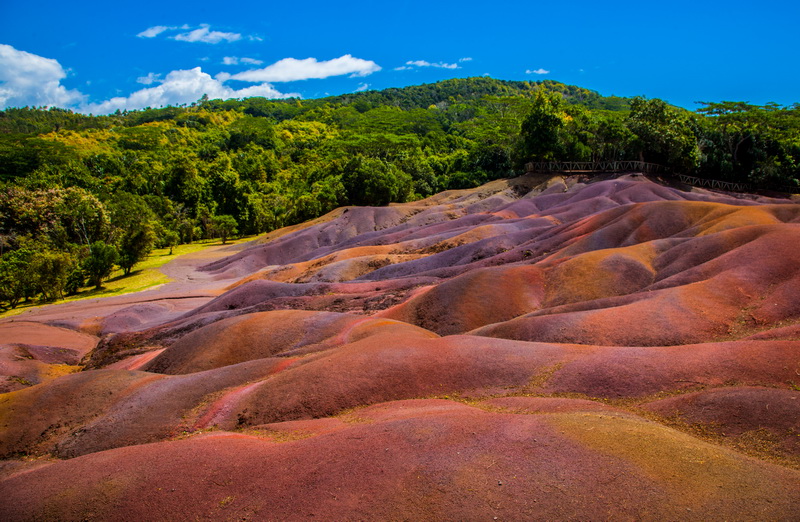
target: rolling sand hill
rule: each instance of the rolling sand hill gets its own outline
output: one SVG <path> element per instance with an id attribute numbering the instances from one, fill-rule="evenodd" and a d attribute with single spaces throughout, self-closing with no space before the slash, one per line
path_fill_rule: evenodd
<path id="1" fill-rule="evenodd" d="M 309 223 L 276 231 L 249 245 L 182 258 L 164 268 L 177 282 L 139 294 L 47 307 L 0 322 L 0 371 L 4 376 L 0 415 L 0 520 L 92 519 L 406 519 L 517 520 L 521 519 L 798 520 L 800 513 L 800 206 L 796 201 L 665 186 L 635 174 L 606 179 L 533 176 L 497 181 L 473 190 L 446 192 L 423 201 L 380 208 L 344 207 Z"/>

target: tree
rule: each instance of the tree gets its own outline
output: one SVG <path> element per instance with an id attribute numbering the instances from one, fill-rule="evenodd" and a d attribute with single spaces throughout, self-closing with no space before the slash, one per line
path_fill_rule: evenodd
<path id="1" fill-rule="evenodd" d="M 63 198 L 56 208 L 61 225 L 66 233 L 66 239 L 54 238 L 60 248 L 64 248 L 67 241 L 87 246 L 95 241 L 107 238 L 110 230 L 110 219 L 106 207 L 97 197 L 85 190 L 74 187 L 70 187 L 64 190 Z"/>
<path id="2" fill-rule="evenodd" d="M 152 223 L 147 220 L 125 231 L 119 243 L 119 254 L 118 263 L 123 270 L 125 275 L 129 275 L 134 265 L 145 259 L 147 255 L 151 252 L 156 238 Z"/>
<path id="3" fill-rule="evenodd" d="M 109 276 L 119 258 L 119 254 L 117 248 L 102 241 L 97 241 L 91 245 L 89 257 L 84 262 L 83 270 L 87 274 L 89 283 L 95 285 L 96 290 L 102 288 L 102 281 Z"/>
<path id="4" fill-rule="evenodd" d="M 181 242 L 189 244 L 194 240 L 196 227 L 195 221 L 188 216 L 186 216 L 180 220 L 177 224 L 178 228 L 181 238 Z"/>
<path id="5" fill-rule="evenodd" d="M 413 187 L 413 181 L 410 175 L 402 171 L 394 164 L 378 159 L 365 157 L 358 155 L 345 164 L 342 180 L 347 191 L 349 203 L 359 205 L 386 205 L 391 202 L 402 202 L 407 200 Z"/>
<path id="6" fill-rule="evenodd" d="M 73 295 L 77 294 L 81 287 L 85 285 L 86 281 L 86 277 L 80 265 L 76 263 L 68 276 L 66 282 L 64 289 L 68 295 Z"/>
<path id="7" fill-rule="evenodd" d="M 225 244 L 229 236 L 234 235 L 238 232 L 236 219 L 229 215 L 212 216 L 212 224 L 213 230 L 221 237 L 223 245 Z"/>
<path id="8" fill-rule="evenodd" d="M 33 273 L 30 267 L 30 263 L 34 255 L 34 251 L 25 247 L 16 250 L 4 253 L 0 259 L 0 301 L 6 302 L 11 308 L 15 308 L 23 298 L 32 295 L 34 282 Z"/>
<path id="9" fill-rule="evenodd" d="M 227 141 L 227 148 L 231 150 L 241 149 L 251 144 L 259 146 L 265 149 L 271 149 L 275 147 L 275 133 L 274 126 L 271 120 L 265 118 L 261 118 L 245 115 L 233 123 L 228 127 L 229 137 Z"/>
<path id="10" fill-rule="evenodd" d="M 175 231 L 170 229 L 166 229 L 163 233 L 161 239 L 163 244 L 169 247 L 169 251 L 168 255 L 173 255 L 173 248 L 179 244 L 180 239 L 180 235 Z"/>
<path id="11" fill-rule="evenodd" d="M 782 185 L 797 185 L 800 160 L 800 111 L 798 107 L 783 108 L 770 104 L 758 106 L 745 103 L 727 101 L 718 103 L 706 103 L 697 111 L 704 115 L 702 123 L 702 157 L 701 172 L 741 181 L 764 182 L 776 182 Z"/>
<path id="12" fill-rule="evenodd" d="M 68 278 L 75 265 L 75 258 L 68 253 L 49 250 L 43 250 L 36 253 L 32 258 L 30 269 L 34 275 L 36 288 L 42 295 L 45 300 L 54 300 L 63 297 Z"/>
<path id="13" fill-rule="evenodd" d="M 544 90 L 538 90 L 533 100 L 530 111 L 521 124 L 521 154 L 519 159 L 523 163 L 527 161 L 550 161 L 560 159 L 561 151 L 560 132 L 565 123 L 562 114 L 563 99 L 561 94 Z"/>
<path id="14" fill-rule="evenodd" d="M 215 214 L 216 203 L 211 208 L 204 204 L 199 204 L 196 210 L 196 217 L 199 225 L 195 230 L 200 230 L 203 239 L 209 239 L 213 231 L 213 218 Z"/>
<path id="15" fill-rule="evenodd" d="M 179 236 L 178 243 L 191 243 L 194 238 L 194 234 L 195 222 L 192 218 L 187 208 L 182 204 L 177 204 L 171 214 L 165 218 L 167 229 L 176 231 Z"/>
<path id="16" fill-rule="evenodd" d="M 119 257 L 118 262 L 125 275 L 129 275 L 134 265 L 142 260 L 152 251 L 156 238 L 154 226 L 155 216 L 143 197 L 123 192 L 115 195 L 110 207 L 116 235 L 118 239 L 118 245 Z"/>
<path id="17" fill-rule="evenodd" d="M 640 160 L 664 165 L 683 172 L 693 172 L 699 163 L 700 158 L 697 138 L 694 129 L 695 125 L 689 112 L 672 106 L 659 99 L 646 99 L 642 97 L 635 97 L 631 103 L 631 110 L 627 123 L 628 127 L 637 137 L 635 144 L 640 156 Z"/>

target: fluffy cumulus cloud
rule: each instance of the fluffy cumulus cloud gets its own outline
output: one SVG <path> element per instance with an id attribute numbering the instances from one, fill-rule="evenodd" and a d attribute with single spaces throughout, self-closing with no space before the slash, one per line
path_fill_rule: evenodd
<path id="1" fill-rule="evenodd" d="M 285 82 L 310 79 L 322 79 L 335 76 L 346 75 L 353 77 L 363 77 L 381 70 L 380 66 L 373 61 L 356 58 L 348 54 L 331 60 L 319 61 L 314 58 L 309 58 L 300 60 L 293 58 L 286 58 L 264 68 L 246 71 L 230 76 L 231 79 L 249 82 Z"/>
<path id="2" fill-rule="evenodd" d="M 10 45 L 0 44 L 0 108 L 30 106 L 54 106 L 65 107 L 80 103 L 86 97 L 77 90 L 71 90 L 61 85 L 61 81 L 66 77 L 66 73 L 57 60 L 43 57 L 16 49 Z"/>
<path id="3" fill-rule="evenodd" d="M 526 74 L 530 74 L 543 75 L 551 73 L 549 72 L 551 71 L 541 68 L 534 70 L 525 70 Z"/>
<path id="4" fill-rule="evenodd" d="M 173 33 L 177 31 L 185 31 L 168 37 L 178 41 L 191 42 L 199 42 L 213 44 L 217 44 L 223 42 L 234 42 L 242 39 L 243 37 L 240 33 L 216 31 L 212 30 L 209 24 L 201 24 L 199 27 L 193 28 L 187 25 L 179 26 L 152 26 L 136 35 L 141 38 L 153 38 L 165 33 Z M 260 41 L 261 39 L 251 35 L 248 39 Z"/>
<path id="5" fill-rule="evenodd" d="M 356 92 L 361 92 L 365 91 L 369 89 L 370 85 L 366 83 L 361 83 L 355 91 Z"/>
<path id="6" fill-rule="evenodd" d="M 228 87 L 219 80 L 202 71 L 200 67 L 187 70 L 178 70 L 170 72 L 158 85 L 139 90 L 126 97 L 116 97 L 100 103 L 85 104 L 81 108 L 81 112 L 99 114 L 107 114 L 118 110 L 130 110 L 171 105 L 178 105 L 195 102 L 205 94 L 212 99 L 220 98 L 224 99 L 257 96 L 272 98 L 299 97 L 297 93 L 283 94 L 267 83 L 263 83 L 238 90 Z"/>

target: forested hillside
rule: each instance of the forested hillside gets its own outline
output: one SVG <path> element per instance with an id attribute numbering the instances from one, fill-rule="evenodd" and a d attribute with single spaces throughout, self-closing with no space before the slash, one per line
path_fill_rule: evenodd
<path id="1" fill-rule="evenodd" d="M 795 186 L 800 174 L 800 107 L 756 106 L 734 102 L 708 103 L 696 114 L 655 99 L 604 97 L 595 92 L 554 82 L 509 82 L 483 78 L 470 78 L 378 92 L 365 92 L 314 100 L 249 98 L 241 100 L 201 100 L 191 106 L 150 109 L 91 117 L 60 109 L 12 108 L 0 113 L 0 304 L 13 307 L 24 298 L 54 299 L 89 284 L 99 286 L 115 264 L 128 272 L 155 246 L 169 246 L 202 238 L 258 233 L 311 219 L 342 205 L 382 205 L 425 197 L 446 189 L 465 188 L 520 172 L 525 162 L 533 160 L 576 160 L 639 159 L 662 164 L 676 171 L 718 179 Z"/>

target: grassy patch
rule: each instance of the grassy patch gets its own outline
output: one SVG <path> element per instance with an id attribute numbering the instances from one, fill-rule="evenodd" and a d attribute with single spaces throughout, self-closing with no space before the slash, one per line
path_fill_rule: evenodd
<path id="1" fill-rule="evenodd" d="M 20 314 L 27 310 L 45 305 L 63 303 L 86 299 L 101 297 L 111 297 L 140 291 L 170 282 L 172 280 L 160 271 L 160 267 L 180 256 L 197 252 L 213 247 L 223 246 L 221 241 L 217 239 L 200 241 L 190 244 L 176 246 L 173 250 L 173 254 L 169 255 L 169 248 L 156 249 L 151 252 L 145 260 L 137 264 L 129 275 L 125 276 L 121 269 L 115 270 L 99 290 L 92 287 L 85 287 L 75 295 L 69 296 L 62 300 L 46 302 L 34 300 L 29 303 L 22 303 L 15 308 L 0 313 L 0 318 L 12 316 Z M 251 241 L 256 236 L 252 236 L 228 241 L 225 246 Z"/>

